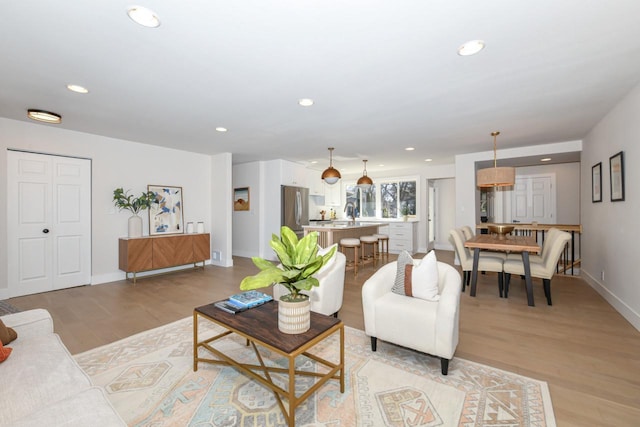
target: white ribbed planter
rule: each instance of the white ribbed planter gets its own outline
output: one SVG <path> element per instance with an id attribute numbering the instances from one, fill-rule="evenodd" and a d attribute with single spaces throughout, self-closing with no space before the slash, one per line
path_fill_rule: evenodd
<path id="1" fill-rule="evenodd" d="M 128 218 L 128 237 L 133 238 L 142 237 L 142 218 L 136 214 L 135 214 Z"/>
<path id="2" fill-rule="evenodd" d="M 289 302 L 278 300 L 278 327 L 281 332 L 288 334 L 298 334 L 306 332 L 310 329 L 310 302 L 308 296 L 305 300 L 297 302 Z"/>

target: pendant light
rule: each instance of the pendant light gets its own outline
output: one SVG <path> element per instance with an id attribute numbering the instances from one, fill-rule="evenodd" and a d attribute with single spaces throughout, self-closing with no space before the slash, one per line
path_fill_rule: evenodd
<path id="1" fill-rule="evenodd" d="M 321 179 L 325 181 L 328 184 L 332 185 L 336 183 L 340 178 L 341 180 L 341 175 L 339 171 L 332 166 L 332 153 L 334 149 L 333 147 L 328 148 L 330 155 L 330 164 L 328 168 L 322 173 Z"/>
<path id="2" fill-rule="evenodd" d="M 477 171 L 477 186 L 481 188 L 513 186 L 515 182 L 515 168 L 511 167 L 497 167 L 496 152 L 497 148 L 496 141 L 497 137 L 500 133 L 499 131 L 495 131 L 490 134 L 494 137 L 494 167 L 482 169 Z"/>
<path id="3" fill-rule="evenodd" d="M 363 160 L 364 166 L 363 176 L 359 178 L 357 182 L 357 186 L 365 190 L 367 190 L 373 185 L 373 181 L 367 175 L 366 164 L 367 160 Z"/>

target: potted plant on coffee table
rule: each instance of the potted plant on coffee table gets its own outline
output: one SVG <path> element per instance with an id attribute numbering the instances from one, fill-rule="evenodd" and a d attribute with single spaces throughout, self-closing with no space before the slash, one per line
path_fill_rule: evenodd
<path id="1" fill-rule="evenodd" d="M 289 291 L 278 300 L 278 328 L 285 333 L 293 334 L 306 332 L 310 327 L 310 305 L 309 296 L 300 291 L 310 291 L 313 287 L 319 286 L 319 281 L 313 276 L 323 265 L 329 261 L 336 251 L 335 246 L 324 255 L 319 255 L 317 242 L 318 232 L 311 232 L 299 240 L 296 235 L 290 228 L 283 226 L 281 230 L 281 238 L 273 234 L 270 244 L 280 261 L 280 265 L 259 257 L 252 257 L 253 262 L 261 270 L 257 275 L 245 277 L 240 284 L 240 290 L 253 290 L 279 283 Z"/>
<path id="2" fill-rule="evenodd" d="M 122 187 L 114 190 L 113 195 L 113 201 L 115 206 L 121 210 L 129 210 L 133 215 L 129 218 L 128 225 L 128 238 L 142 237 L 142 219 L 138 214 L 139 212 L 149 208 L 153 203 L 157 203 L 156 196 L 152 191 L 142 192 L 139 197 L 135 197 L 129 193 L 129 189 L 125 192 Z"/>

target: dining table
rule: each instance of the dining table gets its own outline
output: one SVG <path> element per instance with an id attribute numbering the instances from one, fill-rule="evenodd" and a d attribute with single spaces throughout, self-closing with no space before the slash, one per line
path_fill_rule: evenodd
<path id="1" fill-rule="evenodd" d="M 478 234 L 465 241 L 464 246 L 474 251 L 470 293 L 472 297 L 476 296 L 477 277 L 479 256 L 481 250 L 485 250 L 498 251 L 510 253 L 515 252 L 521 253 L 524 267 L 526 289 L 528 306 L 534 306 L 533 288 L 530 267 L 529 253 L 538 253 L 542 250 L 537 243 L 535 237 L 527 236 L 508 235 L 500 237 L 494 234 Z"/>

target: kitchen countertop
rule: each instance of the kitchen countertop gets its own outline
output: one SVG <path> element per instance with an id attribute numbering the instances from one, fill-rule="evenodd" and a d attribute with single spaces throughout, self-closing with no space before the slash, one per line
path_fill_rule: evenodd
<path id="1" fill-rule="evenodd" d="M 349 221 L 334 221 L 330 223 L 322 223 L 314 225 L 303 226 L 303 230 L 318 230 L 316 231 L 328 230 L 357 229 L 367 227 L 383 225 L 383 224 L 375 222 L 358 222 L 353 223 Z"/>

